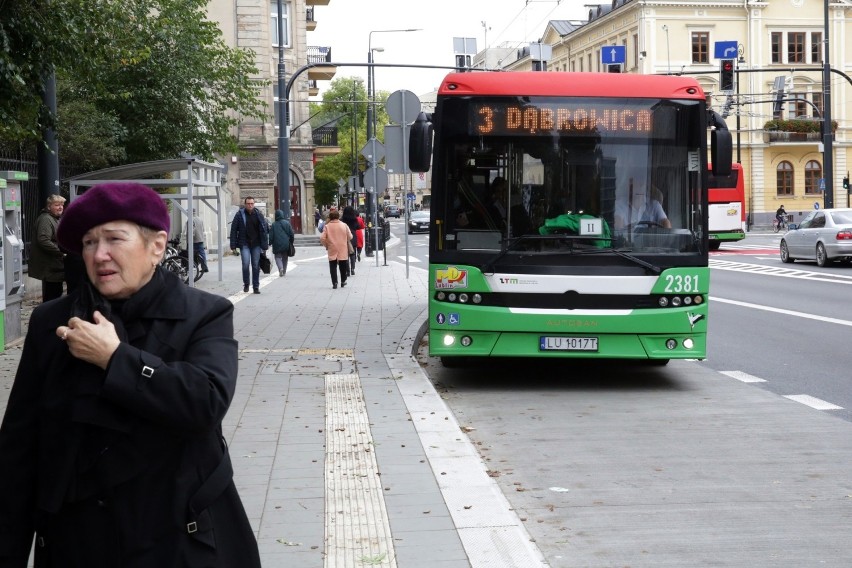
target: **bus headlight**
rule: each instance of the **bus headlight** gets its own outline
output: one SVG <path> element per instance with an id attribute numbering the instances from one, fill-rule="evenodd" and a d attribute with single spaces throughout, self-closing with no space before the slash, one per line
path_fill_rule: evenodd
<path id="1" fill-rule="evenodd" d="M 469 336 L 463 336 L 460 341 L 460 342 L 463 347 L 467 347 L 471 345 L 472 343 L 472 338 Z"/>
<path id="2" fill-rule="evenodd" d="M 479 304 L 482 302 L 482 298 L 481 294 L 476 293 L 474 294 L 473 295 L 473 303 L 475 304 Z"/>
<path id="3" fill-rule="evenodd" d="M 467 293 L 460 293 L 458 298 L 460 303 L 467 303 L 469 299 L 469 297 Z"/>
<path id="4" fill-rule="evenodd" d="M 445 335 L 443 338 L 443 342 L 444 346 L 451 346 L 455 343 L 455 339 L 454 336 L 450 335 Z"/>
<path id="5" fill-rule="evenodd" d="M 666 342 L 666 348 L 670 350 L 673 350 L 677 348 L 677 341 L 674 339 L 669 338 Z"/>
<path id="6" fill-rule="evenodd" d="M 687 349 L 692 349 L 694 346 L 694 342 L 691 338 L 687 338 L 683 340 L 683 347 Z"/>

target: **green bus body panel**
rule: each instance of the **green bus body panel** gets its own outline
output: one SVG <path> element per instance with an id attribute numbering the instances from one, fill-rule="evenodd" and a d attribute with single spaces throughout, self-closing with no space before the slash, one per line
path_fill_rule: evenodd
<path id="1" fill-rule="evenodd" d="M 460 265 L 433 265 L 430 270 L 429 331 L 429 353 L 433 356 L 449 356 L 583 358 L 642 359 L 702 359 L 706 358 L 706 345 L 709 281 L 709 269 L 705 267 L 666 268 L 659 276 L 650 293 L 684 297 L 702 296 L 704 302 L 687 306 L 631 310 L 630 314 L 582 314 L 572 315 L 571 310 L 539 314 L 513 313 L 507 308 L 435 300 L 437 272 L 441 270 L 443 275 L 452 270 L 466 271 L 467 286 L 442 290 L 448 293 L 486 293 L 491 291 L 480 270 L 472 266 Z M 598 351 L 540 351 L 540 336 L 598 337 Z M 469 347 L 463 347 L 459 340 L 463 335 L 473 339 Z M 665 343 L 672 338 L 677 341 L 676 349 L 668 349 Z M 683 347 L 683 341 L 688 338 L 695 344 L 690 350 Z M 448 334 L 456 340 L 448 347 L 443 341 Z M 565 276 L 566 289 L 570 288 L 570 276 Z M 438 323 L 440 313 L 444 323 Z"/>
<path id="2" fill-rule="evenodd" d="M 708 236 L 709 240 L 714 241 L 729 242 L 733 242 L 745 239 L 745 233 L 742 231 L 732 231 L 730 232 L 722 232 L 710 233 Z"/>

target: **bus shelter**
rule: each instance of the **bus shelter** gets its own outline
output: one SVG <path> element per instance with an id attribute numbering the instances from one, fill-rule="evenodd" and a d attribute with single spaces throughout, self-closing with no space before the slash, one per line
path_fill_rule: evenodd
<path id="1" fill-rule="evenodd" d="M 200 268 L 194 265 L 192 236 L 194 222 L 192 210 L 203 205 L 215 213 L 216 220 L 216 233 L 218 280 L 223 281 L 223 221 L 222 198 L 224 166 L 222 164 L 205 162 L 193 157 L 175 159 L 142 162 L 94 171 L 68 178 L 63 181 L 69 184 L 69 200 L 72 201 L 88 187 L 104 183 L 133 181 L 153 188 L 175 188 L 177 193 L 161 193 L 161 198 L 173 204 L 172 212 L 173 220 L 175 211 L 179 212 L 178 219 L 178 237 L 186 226 L 188 231 L 187 247 L 190 275 Z M 194 279 L 190 276 L 189 285 L 194 287 Z"/>

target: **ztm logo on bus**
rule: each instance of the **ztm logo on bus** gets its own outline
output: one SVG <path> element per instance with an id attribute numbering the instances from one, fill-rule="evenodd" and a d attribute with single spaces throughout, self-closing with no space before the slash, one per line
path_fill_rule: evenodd
<path id="1" fill-rule="evenodd" d="M 460 288 L 467 287 L 467 270 L 461 270 L 455 267 L 449 267 L 446 269 L 436 269 L 436 281 L 435 285 L 436 289 Z"/>

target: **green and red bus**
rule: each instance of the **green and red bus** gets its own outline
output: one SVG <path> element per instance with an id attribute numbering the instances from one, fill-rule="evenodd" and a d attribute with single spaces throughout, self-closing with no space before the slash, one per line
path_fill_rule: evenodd
<path id="1" fill-rule="evenodd" d="M 711 164 L 708 180 L 708 224 L 709 244 L 710 250 L 717 250 L 722 243 L 739 241 L 745 238 L 746 214 L 745 194 L 742 165 L 734 162 L 728 175 L 717 176 L 713 174 Z"/>
<path id="2" fill-rule="evenodd" d="M 434 113 L 421 113 L 411 129 L 409 160 L 412 171 L 432 170 L 429 264 L 429 352 L 449 366 L 471 358 L 496 357 L 634 359 L 665 363 L 674 358 L 705 359 L 709 284 L 708 253 L 708 159 L 712 159 L 717 177 L 730 173 L 732 138 L 721 116 L 706 105 L 705 92 L 689 77 L 557 72 L 465 72 L 448 74 L 440 86 Z"/>

